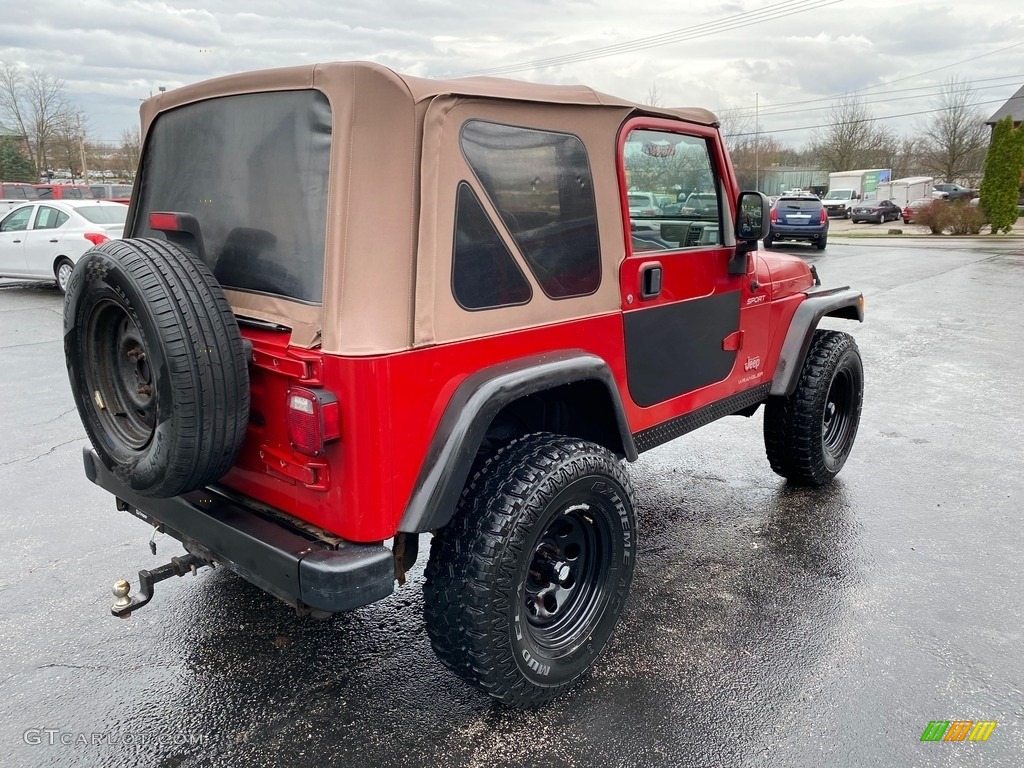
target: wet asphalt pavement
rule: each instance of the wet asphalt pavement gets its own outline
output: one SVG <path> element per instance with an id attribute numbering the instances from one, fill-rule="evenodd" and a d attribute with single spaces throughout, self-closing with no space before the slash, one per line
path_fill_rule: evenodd
<path id="1" fill-rule="evenodd" d="M 297 619 L 288 608 L 224 570 L 160 583 L 152 603 L 127 622 L 108 615 L 111 583 L 181 552 L 171 539 L 161 539 L 158 558 L 149 556 L 147 525 L 114 510 L 113 499 L 86 481 L 81 462 L 84 433 L 72 403 L 61 350 L 61 295 L 44 285 L 0 280 L 0 500 L 5 545 L 0 571 L 0 765 L 352 766 L 1020 766 L 1024 761 L 1024 514 L 1024 370 L 1021 347 L 1024 241 L 834 240 L 825 251 L 783 247 L 816 263 L 825 284 L 851 284 L 867 294 L 867 323 L 829 323 L 855 333 L 865 361 L 866 397 L 857 446 L 838 480 L 825 490 L 791 489 L 770 471 L 762 447 L 761 416 L 725 419 L 642 456 L 630 469 L 638 492 L 639 558 L 628 610 L 595 670 L 571 693 L 540 712 L 511 711 L 466 687 L 436 662 L 422 627 L 421 560 L 406 586 L 381 603 L 328 620 Z M 985 743 L 921 743 L 919 738 L 930 720 L 998 720 Z"/>

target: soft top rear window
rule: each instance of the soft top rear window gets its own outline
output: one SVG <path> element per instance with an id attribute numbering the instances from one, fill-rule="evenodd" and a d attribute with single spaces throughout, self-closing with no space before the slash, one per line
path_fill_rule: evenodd
<path id="1" fill-rule="evenodd" d="M 225 287 L 284 296 L 306 302 L 320 303 L 323 292 L 328 175 L 331 140 L 331 113 L 326 95 L 314 89 L 226 96 L 186 105 L 159 115 L 149 132 L 136 184 L 139 188 L 132 236 L 163 236 L 148 227 L 149 212 L 180 212 L 195 215 L 201 229 L 206 260 L 219 282 Z"/>

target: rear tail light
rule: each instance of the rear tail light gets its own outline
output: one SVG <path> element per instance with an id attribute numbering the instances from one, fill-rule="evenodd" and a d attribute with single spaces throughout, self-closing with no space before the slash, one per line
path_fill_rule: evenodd
<path id="1" fill-rule="evenodd" d="M 336 396 L 328 391 L 294 387 L 288 390 L 287 396 L 286 421 L 289 440 L 294 450 L 305 455 L 316 457 L 323 452 L 325 444 L 340 437 L 340 409 Z"/>
<path id="2" fill-rule="evenodd" d="M 826 211 L 823 207 L 820 212 L 820 223 L 822 223 L 823 224 L 827 222 L 827 213 Z"/>
<path id="3" fill-rule="evenodd" d="M 770 211 L 770 222 L 772 223 L 776 223 L 777 221 L 777 211 L 774 207 Z"/>
<path id="4" fill-rule="evenodd" d="M 103 243 L 108 241 L 110 238 L 104 234 L 100 233 L 85 233 L 84 235 L 85 239 L 89 240 L 95 247 Z"/>

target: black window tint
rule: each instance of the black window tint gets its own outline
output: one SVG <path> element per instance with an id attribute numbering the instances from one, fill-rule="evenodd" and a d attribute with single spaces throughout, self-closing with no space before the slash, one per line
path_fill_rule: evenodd
<path id="1" fill-rule="evenodd" d="M 146 141 L 138 179 L 132 236 L 155 236 L 148 224 L 150 211 L 173 211 L 193 214 L 200 224 L 208 263 L 221 285 L 318 303 L 322 300 L 331 140 L 331 111 L 326 95 L 316 89 L 235 95 L 198 101 L 163 113 L 155 120 Z"/>
<path id="2" fill-rule="evenodd" d="M 526 303 L 530 300 L 532 292 L 528 282 L 471 188 L 463 182 L 458 189 L 452 273 L 452 291 L 458 303 L 466 309 L 480 309 Z"/>
<path id="3" fill-rule="evenodd" d="M 588 158 L 582 142 L 577 136 L 480 121 L 469 121 L 462 127 L 461 142 L 466 158 L 546 295 L 556 299 L 590 294 L 599 287 L 601 276 L 595 200 Z"/>
<path id="4" fill-rule="evenodd" d="M 147 225 L 150 211 L 173 211 L 193 214 L 200 224 L 207 261 L 217 279 L 226 287 L 284 296 L 315 303 L 322 301 L 331 138 L 331 110 L 326 96 L 316 89 L 235 95 L 198 101 L 163 113 L 155 120 L 146 141 L 138 179 L 132 236 L 156 235 Z"/>

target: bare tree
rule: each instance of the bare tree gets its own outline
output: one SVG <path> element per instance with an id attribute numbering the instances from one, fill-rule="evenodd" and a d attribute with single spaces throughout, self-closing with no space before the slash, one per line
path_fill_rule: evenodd
<path id="1" fill-rule="evenodd" d="M 661 96 L 658 89 L 656 81 L 650 85 L 644 103 L 650 106 L 660 106 Z"/>
<path id="2" fill-rule="evenodd" d="M 64 82 L 38 70 L 24 69 L 10 64 L 0 63 L 0 116 L 10 121 L 27 139 L 30 160 L 37 170 L 44 170 L 48 165 L 50 143 L 56 140 L 61 122 L 66 119 L 70 108 L 64 92 Z"/>
<path id="3" fill-rule="evenodd" d="M 926 171 L 947 182 L 972 181 L 980 180 L 989 131 L 985 123 L 985 115 L 978 110 L 976 93 L 967 81 L 955 75 L 944 81 L 944 89 L 934 102 L 935 113 L 917 124 L 923 145 L 922 164 Z"/>
<path id="4" fill-rule="evenodd" d="M 48 160 L 71 171 L 73 178 L 79 178 L 82 173 L 83 152 L 88 118 L 83 112 L 69 108 L 57 117 L 52 138 L 48 145 Z"/>
<path id="5" fill-rule="evenodd" d="M 130 177 L 134 175 L 140 160 L 141 148 L 141 138 L 139 125 L 136 125 L 131 128 L 126 129 L 122 132 L 120 152 L 120 160 L 122 176 Z"/>
<path id="6" fill-rule="evenodd" d="M 830 111 L 827 125 L 812 132 L 812 142 L 821 169 L 830 172 L 877 166 L 888 145 L 896 141 L 892 132 L 877 125 L 863 101 L 854 95 L 847 95 L 834 103 Z"/>

